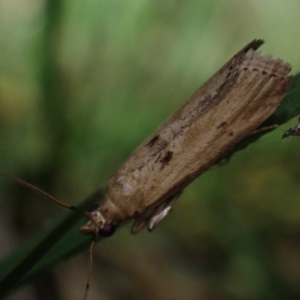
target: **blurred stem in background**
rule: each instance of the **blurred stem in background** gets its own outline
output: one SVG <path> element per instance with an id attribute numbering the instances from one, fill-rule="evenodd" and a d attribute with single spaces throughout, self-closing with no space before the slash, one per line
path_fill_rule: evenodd
<path id="1" fill-rule="evenodd" d="M 61 33 L 63 28 L 62 19 L 63 2 L 61 0 L 45 1 L 45 24 L 44 29 L 42 32 L 42 39 L 40 73 L 40 85 L 42 88 L 42 96 L 40 100 L 44 124 L 49 135 L 53 149 L 52 154 L 53 167 L 56 168 L 62 165 L 62 155 L 61 150 L 68 137 L 67 111 L 70 104 L 70 91 L 67 85 L 67 77 L 60 62 L 60 53 L 62 41 Z"/>

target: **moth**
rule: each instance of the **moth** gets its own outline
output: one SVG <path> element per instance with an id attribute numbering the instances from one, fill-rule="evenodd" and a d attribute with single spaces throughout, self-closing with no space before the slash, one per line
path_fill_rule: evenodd
<path id="1" fill-rule="evenodd" d="M 201 174 L 208 169 L 238 143 L 253 132 L 269 117 L 273 114 L 287 90 L 291 79 L 288 75 L 292 67 L 279 59 L 274 59 L 270 56 L 261 56 L 256 50 L 263 44 L 263 40 L 254 40 L 243 48 L 203 85 L 149 137 L 139 146 L 123 164 L 116 173 L 110 177 L 102 203 L 93 207 L 85 214 L 88 220 L 80 231 L 85 234 L 110 236 L 114 232 L 115 228 L 127 220 L 135 219 L 131 233 L 138 233 L 145 225 L 151 231 L 165 218 L 186 186 Z"/>
<path id="2" fill-rule="evenodd" d="M 183 191 L 194 179 L 213 166 L 216 162 L 227 154 L 235 145 L 258 129 L 262 123 L 272 115 L 283 98 L 288 88 L 291 78 L 289 74 L 291 66 L 279 59 L 273 59 L 270 55 L 262 56 L 256 50 L 263 44 L 263 40 L 253 40 L 236 54 L 217 72 L 204 84 L 150 136 L 138 147 L 109 180 L 101 203 L 91 207 L 85 214 L 88 220 L 84 226 L 80 229 L 81 233 L 92 235 L 91 253 L 98 236 L 111 236 L 117 227 L 128 220 L 133 219 L 132 233 L 136 233 L 146 226 L 151 231 L 166 217 Z M 70 209 L 75 208 L 63 203 L 32 185 L 10 175 L 0 173 L 51 200 Z M 85 294 L 86 298 L 89 282 L 89 278 Z M 93 263 L 91 257 L 90 268 Z"/>

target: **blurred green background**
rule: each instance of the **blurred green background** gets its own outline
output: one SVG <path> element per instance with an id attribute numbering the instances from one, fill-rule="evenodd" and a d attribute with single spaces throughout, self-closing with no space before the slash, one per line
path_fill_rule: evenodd
<path id="1" fill-rule="evenodd" d="M 72 1 L 54 0 L 0 0 L 0 170 L 25 179 L 65 202 L 76 204 L 97 188 L 104 187 L 108 178 L 135 148 L 146 137 L 208 78 L 247 43 L 256 38 L 263 38 L 267 42 L 262 48 L 262 53 L 270 53 L 292 64 L 294 74 L 300 70 L 299 1 L 219 0 L 154 1 L 136 0 L 119 1 L 99 0 Z M 89 299 L 158 299 L 216 300 L 231 299 L 300 299 L 300 140 L 294 137 L 280 142 L 282 133 L 296 124 L 294 120 L 277 129 L 235 156 L 228 165 L 206 173 L 187 188 L 170 216 L 151 234 L 145 231 L 135 236 L 130 235 L 129 226 L 125 226 L 113 238 L 101 241 L 97 246 Z M 20 248 L 32 234 L 48 224 L 63 210 L 3 178 L 0 182 L 0 254 L 3 259 L 15 249 Z M 53 268 L 8 299 L 82 299 L 87 273 L 88 255 L 87 251 Z"/>

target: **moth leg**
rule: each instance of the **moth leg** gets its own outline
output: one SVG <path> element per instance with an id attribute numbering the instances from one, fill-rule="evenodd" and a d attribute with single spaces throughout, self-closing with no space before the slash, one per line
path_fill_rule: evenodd
<path id="1" fill-rule="evenodd" d="M 182 191 L 181 191 L 174 196 L 170 197 L 166 200 L 153 208 L 155 209 L 149 215 L 149 211 L 151 211 L 152 210 L 148 210 L 143 214 L 142 214 L 135 218 L 135 220 L 130 233 L 134 234 L 138 233 L 141 230 L 147 225 L 148 230 L 151 231 L 162 221 L 171 210 L 179 196 L 181 195 Z"/>
<path id="2" fill-rule="evenodd" d="M 149 231 L 152 231 L 168 214 L 171 211 L 172 207 L 172 201 L 171 203 L 167 202 L 163 202 L 162 204 L 157 207 L 156 208 L 152 216 L 148 221 L 147 219 L 147 227 Z"/>
<path id="3" fill-rule="evenodd" d="M 282 139 L 290 136 L 298 136 L 299 138 L 300 134 L 300 114 L 298 117 L 298 121 L 297 125 L 293 128 L 291 128 L 284 133 L 282 137 Z"/>
<path id="4" fill-rule="evenodd" d="M 154 230 L 157 225 L 166 217 L 171 210 L 175 204 L 177 200 L 181 194 L 183 190 L 181 191 L 175 195 L 169 198 L 165 201 L 156 207 L 151 217 L 149 218 L 147 227 L 149 231 L 150 231 Z"/>
<path id="5" fill-rule="evenodd" d="M 142 230 L 146 225 L 148 223 L 148 219 L 150 219 L 146 216 L 147 214 L 147 210 L 146 213 L 142 214 L 135 218 L 131 231 L 132 234 L 135 234 Z"/>
<path id="6" fill-rule="evenodd" d="M 250 136 L 253 135 L 257 134 L 258 133 L 270 130 L 275 128 L 279 126 L 276 124 L 271 124 L 273 125 L 264 126 L 253 131 L 250 135 Z"/>

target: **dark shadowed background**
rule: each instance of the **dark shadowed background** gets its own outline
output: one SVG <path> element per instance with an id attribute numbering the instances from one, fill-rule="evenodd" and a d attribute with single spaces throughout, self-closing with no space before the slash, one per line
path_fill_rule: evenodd
<path id="1" fill-rule="evenodd" d="M 36 185 L 65 202 L 76 204 L 97 188 L 104 187 L 109 177 L 135 148 L 146 137 L 208 78 L 247 43 L 256 38 L 265 39 L 262 53 L 269 53 L 292 64 L 294 74 L 300 70 L 300 1 L 194 0 L 179 1 L 113 0 L 0 0 L 0 170 L 22 178 Z M 292 138 L 281 141 L 282 134 L 297 122 L 293 120 L 290 124 L 285 124 L 233 157 L 229 164 L 204 174 L 186 189 L 170 216 L 151 234 L 145 231 L 135 236 L 130 235 L 130 226 L 125 226 L 113 237 L 97 244 L 89 299 L 118 300 L 145 299 L 149 300 L 300 299 L 300 139 Z M 63 210 L 21 187 L 2 178 L 0 182 L 0 254 L 3 259 L 13 251 L 22 246 L 31 235 L 50 224 Z M 87 273 L 88 249 L 80 254 L 51 268 L 28 286 L 11 295 L 8 299 L 82 299 Z"/>

